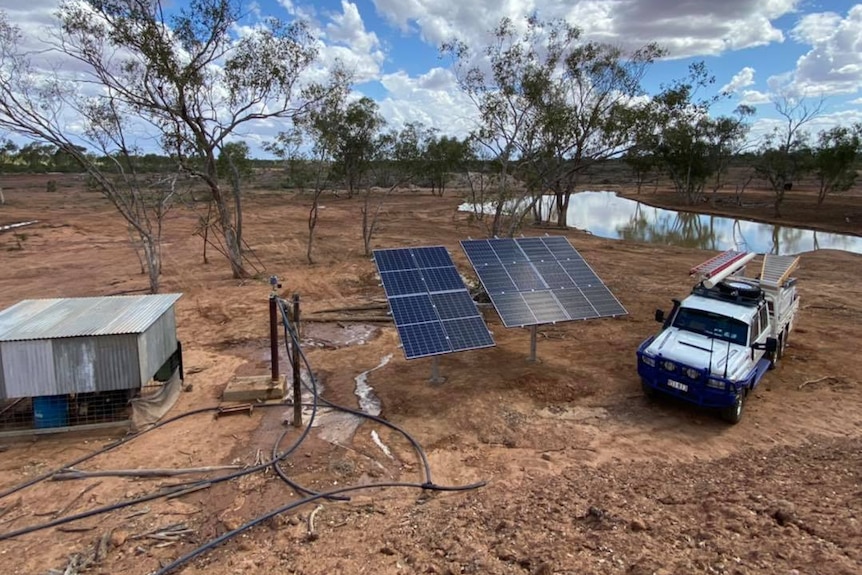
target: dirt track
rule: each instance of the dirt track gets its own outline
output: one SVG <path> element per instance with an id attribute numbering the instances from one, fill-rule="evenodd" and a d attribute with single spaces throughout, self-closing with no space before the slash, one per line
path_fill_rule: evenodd
<path id="1" fill-rule="evenodd" d="M 604 240 L 571 230 L 567 236 L 630 312 L 627 317 L 542 327 L 539 331 L 538 364 L 527 363 L 529 332 L 505 329 L 492 309 L 485 316 L 498 344 L 493 348 L 441 357 L 440 368 L 447 382 L 431 386 L 429 360 L 404 361 L 393 326 L 370 327 L 365 344 L 338 345 L 356 337 L 331 324 L 307 327 L 307 355 L 329 399 L 356 407 L 353 378 L 392 354 L 391 361 L 367 376 L 381 402 L 383 417 L 409 431 L 426 449 L 436 485 L 460 485 L 487 480 L 485 488 L 463 493 L 426 493 L 419 490 L 381 489 L 358 493 L 350 503 L 325 502 L 315 516 L 315 536 L 308 537 L 308 518 L 314 504 L 276 518 L 192 562 L 182 572 L 221 575 L 236 573 L 439 573 L 548 574 L 557 573 L 862 573 L 862 392 L 857 351 L 862 332 L 862 256 L 829 250 L 804 254 L 798 273 L 803 308 L 785 360 L 748 401 L 743 422 L 729 427 L 712 414 L 667 401 L 649 402 L 641 396 L 633 359 L 638 342 L 657 329 L 651 314 L 688 290 L 688 269 L 710 255 L 696 250 Z M 63 572 L 72 553 L 90 553 L 108 533 L 101 563 L 90 572 L 145 574 L 233 527 L 297 497 L 269 471 L 178 498 L 156 501 L 69 524 L 80 531 L 47 530 L 0 542 L 0 572 L 11 574 Z M 39 218 L 20 243 L 10 234 L 0 235 L 0 310 L 24 298 L 99 295 L 146 287 L 122 224 L 103 200 L 70 186 L 48 195 L 43 183 L 20 180 L 3 186 L 10 204 L 0 208 L 0 224 Z M 167 225 L 163 290 L 184 292 L 176 310 L 192 391 L 183 394 L 172 415 L 216 403 L 232 374 L 267 373 L 266 281 L 231 281 L 224 261 L 200 264 L 200 244 L 190 212 L 176 211 Z M 284 294 L 301 293 L 306 313 L 381 299 L 372 262 L 361 255 L 358 200 L 327 199 L 321 217 L 315 266 L 304 264 L 306 198 L 256 191 L 247 201 L 246 234 L 268 271 L 283 277 Z M 83 469 L 186 467 L 251 462 L 269 452 L 283 429 L 281 407 L 215 420 L 207 415 L 184 419 L 87 463 Z M 407 442 L 379 424 L 364 423 L 349 443 L 335 444 L 320 438 L 325 422 L 283 466 L 298 483 L 321 490 L 362 482 L 424 480 L 418 460 Z M 459 200 L 408 191 L 388 199 L 375 247 L 444 244 L 463 273 L 471 273 L 457 240 L 484 233 L 455 209 Z M 0 456 L 0 490 L 104 445 L 109 437 L 43 437 L 34 442 L 13 443 Z M 44 522 L 97 480 L 43 483 L 0 500 L 0 534 Z M 150 492 L 169 482 L 103 478 L 66 511 L 70 514 Z M 175 542 L 140 535 L 181 522 L 192 531 Z M 859 197 L 852 195 L 836 214 L 856 212 Z M 375 430 L 391 458 L 371 439 Z"/>

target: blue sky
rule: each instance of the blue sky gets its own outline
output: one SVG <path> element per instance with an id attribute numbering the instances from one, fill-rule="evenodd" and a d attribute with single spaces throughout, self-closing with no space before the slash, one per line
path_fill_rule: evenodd
<path id="1" fill-rule="evenodd" d="M 246 3 L 252 20 L 263 15 L 307 19 L 320 42 L 322 68 L 332 65 L 337 59 L 346 63 L 357 76 L 356 92 L 374 98 L 391 126 L 398 127 L 409 121 L 420 121 L 449 135 L 466 136 L 474 122 L 470 103 L 457 90 L 448 60 L 438 58 L 439 43 L 456 37 L 475 46 L 486 45 L 490 30 L 504 15 L 522 23 L 525 16 L 536 11 L 541 19 L 565 18 L 582 29 L 583 37 L 635 48 L 654 41 L 669 49 L 670 57 L 652 66 L 643 84 L 649 92 L 684 74 L 689 63 L 703 59 L 716 77 L 715 89 L 727 88 L 734 96 L 715 111 L 726 113 L 742 102 L 757 107 L 754 136 L 767 132 L 775 115 L 770 96 L 781 90 L 825 100 L 824 113 L 812 129 L 862 121 L 862 3 L 843 0 L 546 0 L 260 0 Z M 0 0 L 0 9 L 31 38 L 45 37 L 59 0 Z M 275 129 L 263 126 L 252 148 L 273 136 Z M 182 5 L 182 0 L 165 0 L 165 5 Z"/>

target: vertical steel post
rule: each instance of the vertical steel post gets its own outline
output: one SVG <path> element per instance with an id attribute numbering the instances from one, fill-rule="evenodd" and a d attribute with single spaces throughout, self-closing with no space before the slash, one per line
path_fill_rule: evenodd
<path id="1" fill-rule="evenodd" d="M 270 296 L 269 301 L 270 338 L 271 348 L 271 378 L 273 384 L 277 384 L 279 380 L 279 363 L 278 340 L 277 302 L 277 296 L 274 289 Z"/>
<path id="2" fill-rule="evenodd" d="M 294 410 L 293 423 L 294 427 L 302 427 L 302 421 L 301 373 L 299 344 L 300 336 L 300 300 L 298 294 L 293 294 L 293 321 L 295 340 L 293 340 L 291 349 L 292 353 L 293 377 L 293 398 Z"/>
<path id="3" fill-rule="evenodd" d="M 536 354 L 537 341 L 537 326 L 532 324 L 530 334 L 530 354 L 529 361 L 534 363 L 537 359 Z"/>

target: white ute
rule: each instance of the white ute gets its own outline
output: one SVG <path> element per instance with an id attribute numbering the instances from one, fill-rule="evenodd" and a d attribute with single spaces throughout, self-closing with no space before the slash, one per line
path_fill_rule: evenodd
<path id="1" fill-rule="evenodd" d="M 764 255 L 760 274 L 753 278 L 744 276 L 745 267 L 757 254 L 729 250 L 690 270 L 697 282 L 690 295 L 681 301 L 675 299 L 672 311 L 666 317 L 662 310 L 656 310 L 656 320 L 662 323 L 662 330 L 642 343 L 637 350 L 638 368 L 644 391 L 649 397 L 661 392 L 704 407 L 719 409 L 723 418 L 732 423 L 740 422 L 746 395 L 757 386 L 766 371 L 776 366 L 783 355 L 799 308 L 796 279 L 789 276 L 799 263 L 799 257 Z"/>

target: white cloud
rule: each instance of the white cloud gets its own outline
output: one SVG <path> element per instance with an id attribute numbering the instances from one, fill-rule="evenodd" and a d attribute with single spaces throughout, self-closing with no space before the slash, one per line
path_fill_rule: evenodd
<path id="1" fill-rule="evenodd" d="M 743 88 L 753 85 L 755 72 L 754 68 L 746 66 L 733 76 L 730 82 L 724 85 L 720 90 L 720 92 L 727 93 L 733 93 L 738 91 Z"/>
<path id="2" fill-rule="evenodd" d="M 862 89 L 862 4 L 856 4 L 843 19 L 835 13 L 810 14 L 802 18 L 791 34 L 794 39 L 811 45 L 812 49 L 799 58 L 793 77 L 793 84 L 799 93 L 811 95 L 852 93 Z"/>
<path id="3" fill-rule="evenodd" d="M 389 95 L 379 102 L 381 112 L 393 128 L 401 128 L 405 123 L 419 121 L 427 126 L 445 129 L 444 133 L 451 136 L 464 137 L 475 127 L 476 115 L 475 108 L 466 96 L 458 89 L 455 78 L 451 71 L 441 68 L 435 68 L 418 77 L 411 77 L 403 72 L 384 75 L 381 82 L 387 90 Z"/>
<path id="4" fill-rule="evenodd" d="M 756 90 L 744 90 L 741 94 L 740 105 L 749 105 L 753 106 L 765 104 L 771 102 L 771 98 L 770 94 Z"/>
<path id="5" fill-rule="evenodd" d="M 374 31 L 367 31 L 356 4 L 343 0 L 341 4 L 342 12 L 332 12 L 324 15 L 329 21 L 315 32 L 321 39 L 321 58 L 324 66 L 333 66 L 337 60 L 353 73 L 355 81 L 359 83 L 377 78 L 380 73 L 380 67 L 385 58 L 379 39 Z"/>
<path id="6" fill-rule="evenodd" d="M 748 0 L 692 0 L 685 2 L 674 0 L 548 0 L 541 3 L 539 14 L 542 19 L 564 18 L 581 28 L 587 38 L 607 41 L 631 48 L 654 42 L 669 49 L 671 57 L 710 55 L 783 41 L 785 35 L 771 23 L 778 18 L 794 11 L 801 0 L 764 0 L 756 2 Z M 416 31 L 425 42 L 436 45 L 455 38 L 484 45 L 489 31 L 503 16 L 519 21 L 539 9 L 536 0 L 518 2 L 442 0 L 373 0 L 379 14 L 404 31 Z"/>

